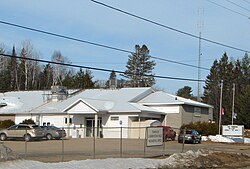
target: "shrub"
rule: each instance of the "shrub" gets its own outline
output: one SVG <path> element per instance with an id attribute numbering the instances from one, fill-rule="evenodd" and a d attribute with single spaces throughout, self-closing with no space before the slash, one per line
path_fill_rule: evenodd
<path id="1" fill-rule="evenodd" d="M 7 120 L 0 121 L 0 128 L 7 128 L 15 124 L 15 122 L 9 119 Z"/>
<path id="2" fill-rule="evenodd" d="M 22 124 L 35 124 L 34 120 L 30 119 L 26 119 L 22 121 Z"/>
<path id="3" fill-rule="evenodd" d="M 192 123 L 182 125 L 181 128 L 182 129 L 184 129 L 186 127 L 188 129 L 192 129 L 196 130 L 201 134 L 205 136 L 210 135 L 214 135 L 218 134 L 218 125 L 216 123 L 200 122 L 196 122 L 194 123 L 190 122 Z"/>

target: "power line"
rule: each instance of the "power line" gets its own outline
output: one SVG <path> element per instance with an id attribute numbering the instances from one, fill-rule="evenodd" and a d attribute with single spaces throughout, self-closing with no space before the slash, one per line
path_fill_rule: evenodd
<path id="1" fill-rule="evenodd" d="M 7 54 L 0 54 L 2 56 L 13 58 L 23 59 L 33 61 L 52 64 L 59 65 L 61 65 L 71 67 L 82 68 L 86 69 L 99 71 L 106 72 L 114 72 L 122 74 L 126 74 L 125 73 L 124 71 L 114 70 L 102 68 L 86 66 L 82 66 L 73 64 L 63 63 L 51 61 L 41 60 L 42 59 L 26 58 L 18 56 L 14 56 Z M 205 80 L 200 80 L 187 78 L 175 77 L 168 76 L 156 75 L 149 75 L 143 74 L 143 76 L 150 77 L 158 78 L 163 79 L 177 80 L 184 81 L 190 81 L 195 82 L 199 81 L 201 82 L 205 82 Z M 130 73 L 130 75 L 140 75 L 142 74 L 134 73 L 136 74 Z"/>
<path id="2" fill-rule="evenodd" d="M 127 50 L 110 46 L 93 42 L 88 41 L 72 37 L 55 33 L 50 32 L 42 30 L 29 27 L 21 25 L 8 22 L 0 20 L 0 23 L 3 24 L 11 26 L 16 27 L 27 30 L 44 34 L 61 38 L 69 40 L 76 41 L 81 43 L 85 43 L 87 44 L 96 46 L 113 50 L 126 53 L 133 54 L 134 52 Z M 210 70 L 208 68 L 200 67 L 192 65 L 179 62 L 167 59 L 151 56 L 151 58 L 158 59 L 163 61 L 177 64 L 185 66 L 193 67 L 194 68 L 198 68 L 206 70 Z"/>
<path id="3" fill-rule="evenodd" d="M 176 63 L 177 65 L 177 63 L 184 66 L 189 66 L 190 67 L 197 68 L 200 69 L 198 68 L 205 70 L 210 70 L 210 69 L 202 67 L 189 64 L 183 63 L 182 63 L 175 61 L 170 60 L 157 57 L 151 56 L 151 58 L 157 59 L 163 61 L 171 62 L 172 63 Z"/>
<path id="4" fill-rule="evenodd" d="M 127 12 L 123 10 L 116 8 L 101 2 L 94 0 L 90 0 L 95 3 L 106 7 L 122 13 L 136 18 L 150 23 L 164 28 L 173 31 L 189 36 L 194 38 L 199 39 L 199 36 L 183 31 L 166 25 L 162 24 L 146 18 L 133 14 L 129 12 Z M 233 49 L 238 51 L 250 53 L 250 51 L 239 48 L 232 46 L 228 45 L 218 42 L 205 38 L 200 37 L 202 38 L 200 39 L 217 45 Z"/>
<path id="5" fill-rule="evenodd" d="M 250 2 L 246 0 L 242 0 L 244 1 L 249 4 L 250 4 Z"/>
<path id="6" fill-rule="evenodd" d="M 215 5 L 225 9 L 232 12 L 247 18 L 250 19 L 250 17 L 246 15 L 231 9 L 222 5 L 217 3 L 210 0 L 206 0 L 209 2 Z"/>
<path id="7" fill-rule="evenodd" d="M 230 0 L 225 0 L 228 2 L 235 5 L 236 6 L 240 8 L 250 12 L 250 10 L 242 6 L 237 4 L 238 3 L 233 2 Z"/>

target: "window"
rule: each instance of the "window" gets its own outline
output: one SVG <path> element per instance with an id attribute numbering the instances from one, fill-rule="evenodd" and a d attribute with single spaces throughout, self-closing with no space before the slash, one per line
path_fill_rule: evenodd
<path id="1" fill-rule="evenodd" d="M 119 116 L 111 116 L 111 121 L 118 121 L 119 120 Z"/>
<path id="2" fill-rule="evenodd" d="M 19 126 L 18 125 L 17 130 L 23 130 L 30 129 L 30 127 L 28 126 Z"/>
<path id="3" fill-rule="evenodd" d="M 17 127 L 17 125 L 13 125 L 15 126 L 12 126 L 8 129 L 11 130 L 15 130 Z"/>
<path id="4" fill-rule="evenodd" d="M 201 116 L 201 108 L 195 107 L 194 108 L 194 116 L 199 117 Z"/>
<path id="5" fill-rule="evenodd" d="M 68 118 L 66 116 L 64 119 L 64 123 L 67 124 L 68 124 Z M 72 124 L 72 118 L 69 118 L 69 124 Z"/>

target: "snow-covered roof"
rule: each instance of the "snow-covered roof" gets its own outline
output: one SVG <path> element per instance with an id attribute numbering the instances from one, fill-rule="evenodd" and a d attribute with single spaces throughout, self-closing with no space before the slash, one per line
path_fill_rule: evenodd
<path id="1" fill-rule="evenodd" d="M 213 106 L 203 103 L 181 97 L 169 94 L 165 92 L 161 91 L 157 91 L 140 100 L 139 103 L 140 103 L 144 105 L 185 105 L 183 104 L 188 105 L 196 106 L 200 107 L 213 108 Z"/>
<path id="2" fill-rule="evenodd" d="M 1 93 L 0 98 L 0 113 L 4 114 L 39 113 L 49 114 L 60 113 L 67 113 L 71 108 L 75 106 L 80 102 L 85 105 L 89 107 L 98 113 L 118 113 L 125 113 L 129 112 L 136 113 L 144 112 L 161 114 L 161 112 L 152 108 L 148 107 L 148 105 L 177 105 L 184 104 L 203 107 L 212 107 L 212 106 L 202 103 L 180 97 L 175 96 L 161 91 L 156 92 L 149 88 L 124 88 L 120 89 L 92 89 L 84 90 L 66 98 L 66 99 L 58 101 L 48 101 L 46 97 L 51 94 L 50 91 L 22 91 Z"/>
<path id="3" fill-rule="evenodd" d="M 2 93 L 0 96 L 0 103 L 6 103 L 6 106 L 1 107 L 0 109 L 0 113 L 5 114 L 13 114 L 21 112 L 26 112 L 39 106 L 44 103 L 45 98 L 44 93 L 44 91 L 13 91 L 15 92 L 10 92 Z"/>
<path id="4" fill-rule="evenodd" d="M 146 91 L 151 91 L 151 88 L 123 88 L 121 89 L 90 89 L 82 91 L 74 95 L 63 100 L 57 101 L 55 102 L 46 100 L 44 91 L 30 91 L 8 92 L 0 95 L 0 99 L 4 101 L 7 105 L 0 108 L 0 113 L 12 114 L 21 113 L 61 113 L 66 112 L 69 108 L 73 106 L 80 100 L 90 107 L 94 108 L 98 112 L 133 112 L 135 113 L 145 111 L 158 112 L 155 110 L 144 106 L 136 105 L 138 103 L 131 104 L 130 101 L 140 96 L 142 97 L 144 93 L 150 93 Z"/>

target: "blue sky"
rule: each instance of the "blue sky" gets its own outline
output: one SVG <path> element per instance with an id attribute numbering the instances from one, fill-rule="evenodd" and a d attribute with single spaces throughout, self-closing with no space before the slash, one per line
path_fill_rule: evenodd
<path id="1" fill-rule="evenodd" d="M 198 65 L 198 39 L 193 38 L 143 21 L 104 7 L 92 2 L 89 0 L 76 0 L 72 1 L 66 0 L 45 0 L 41 1 L 27 0 L 3 0 L 1 3 L 0 20 L 64 35 L 84 40 L 128 50 L 133 52 L 135 44 L 143 45 L 147 45 L 152 56 L 158 57 L 194 65 Z M 110 0 L 99 0 L 107 4 L 160 23 L 198 36 L 199 32 L 196 24 L 204 22 L 204 27 L 201 29 L 202 37 L 228 45 L 244 49 L 250 51 L 250 19 L 229 11 L 213 4 L 206 0 L 194 0 L 190 1 L 182 0 L 128 0 L 124 1 Z M 0 25 L 0 43 L 4 43 L 7 50 L 10 50 L 14 44 L 18 50 L 24 40 L 28 40 L 32 43 L 35 49 L 39 54 L 40 59 L 50 60 L 54 51 L 58 50 L 74 64 L 125 71 L 128 54 L 87 44 L 71 41 L 1 24 Z M 234 50 L 206 42 L 202 41 L 201 46 L 202 53 L 201 62 L 202 67 L 210 68 L 214 60 L 220 58 L 225 51 L 230 58 L 238 59 L 244 57 L 244 52 Z M 197 69 L 166 62 L 155 60 L 157 64 L 153 72 L 157 75 L 197 79 Z M 156 86 L 168 92 L 173 93 L 184 86 L 191 86 L 195 95 L 197 92 L 197 82 L 182 81 L 163 79 L 156 79 Z M 248 16 L 250 16 L 250 12 L 242 9 L 232 4 L 225 0 L 220 0 L 215 2 Z M 105 80 L 109 78 L 109 73 L 105 72 L 92 71 L 96 80 Z M 238 0 L 234 2 L 250 10 L 250 1 Z M 209 72 L 205 70 L 201 70 L 201 79 L 205 79 Z M 203 11 L 203 15 L 198 15 L 198 10 Z"/>

